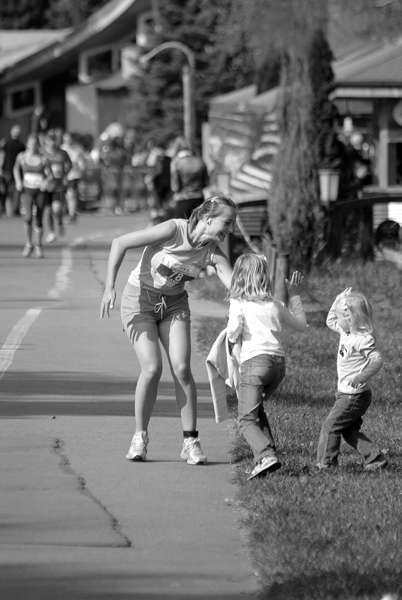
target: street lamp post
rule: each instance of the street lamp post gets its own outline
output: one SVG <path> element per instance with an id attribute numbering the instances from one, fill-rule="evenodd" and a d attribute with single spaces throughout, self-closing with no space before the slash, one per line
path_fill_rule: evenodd
<path id="1" fill-rule="evenodd" d="M 340 234 L 337 219 L 338 215 L 336 212 L 336 201 L 338 197 L 339 183 L 340 174 L 339 170 L 331 169 L 319 169 L 320 197 L 322 203 L 325 208 L 328 219 L 326 236 L 331 254 L 337 256 L 339 252 L 339 236 Z"/>
<path id="2" fill-rule="evenodd" d="M 182 70 L 183 92 L 184 129 L 184 135 L 190 147 L 194 149 L 195 133 L 195 118 L 194 93 L 195 56 L 192 50 L 186 45 L 180 42 L 171 41 L 163 43 L 139 58 L 141 63 L 146 63 L 156 55 L 162 51 L 169 49 L 175 49 L 184 53 L 188 61 L 188 65 L 184 65 Z"/>

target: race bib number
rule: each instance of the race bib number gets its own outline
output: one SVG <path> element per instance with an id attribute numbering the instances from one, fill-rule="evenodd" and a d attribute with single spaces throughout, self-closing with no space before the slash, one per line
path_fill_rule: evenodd
<path id="1" fill-rule="evenodd" d="M 24 186 L 30 188 L 36 189 L 40 188 L 41 185 L 44 180 L 43 174 L 39 173 L 31 172 L 26 172 L 28 173 L 24 173 L 23 182 Z"/>
<path id="2" fill-rule="evenodd" d="M 195 265 L 185 265 L 167 256 L 165 256 L 161 263 L 156 267 L 155 272 L 158 276 L 164 280 L 164 285 L 171 287 L 183 284 L 188 281 L 196 279 L 202 269 Z"/>

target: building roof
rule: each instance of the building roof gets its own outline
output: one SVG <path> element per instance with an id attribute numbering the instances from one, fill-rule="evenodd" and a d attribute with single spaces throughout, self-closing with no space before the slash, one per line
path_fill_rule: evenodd
<path id="1" fill-rule="evenodd" d="M 54 43 L 63 40 L 72 29 L 62 29 L 60 30 L 0 30 L 0 72 L 14 65 L 25 58 L 32 55 Z"/>
<path id="2" fill-rule="evenodd" d="M 333 67 L 336 85 L 332 97 L 337 98 L 343 96 L 380 97 L 381 92 L 376 92 L 374 88 L 384 88 L 382 96 L 390 95 L 394 97 L 402 96 L 402 37 L 398 40 L 393 42 L 370 42 L 362 45 L 346 56 L 333 62 Z M 253 112 L 259 112 L 270 111 L 274 108 L 277 95 L 277 87 L 256 96 L 256 87 L 252 85 L 236 91 L 214 97 L 210 101 L 210 112 L 241 112 L 247 109 Z M 365 113 L 371 112 L 367 107 L 363 107 Z M 345 95 L 341 92 L 345 87 Z M 366 88 L 364 94 L 361 88 Z"/>
<path id="3" fill-rule="evenodd" d="M 224 112 L 231 110 L 237 111 L 243 107 L 243 105 L 256 96 L 257 86 L 253 84 L 237 90 L 227 93 L 212 97 L 209 100 L 210 109 L 213 111 Z"/>
<path id="4" fill-rule="evenodd" d="M 333 63 L 333 68 L 337 85 L 363 85 L 380 86 L 384 85 L 391 86 L 402 86 L 402 38 L 394 42 L 371 43 L 360 49 L 359 51 Z"/>
<path id="5" fill-rule="evenodd" d="M 151 9 L 150 0 L 112 0 L 93 14 L 81 25 L 71 30 L 65 36 L 56 37 L 45 46 L 40 47 L 3 68 L 1 75 L 2 83 L 18 83 L 28 77 L 31 79 L 48 77 L 67 69 L 77 62 L 77 57 L 80 52 L 104 45 L 110 45 L 125 39 L 129 40 L 135 36 L 137 15 Z"/>

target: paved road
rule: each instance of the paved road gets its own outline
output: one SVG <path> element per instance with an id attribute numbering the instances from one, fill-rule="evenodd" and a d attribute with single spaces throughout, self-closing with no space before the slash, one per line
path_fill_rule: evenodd
<path id="1" fill-rule="evenodd" d="M 137 370 L 134 354 L 120 326 L 118 305 L 109 320 L 99 321 L 99 306 L 110 241 L 118 234 L 147 225 L 146 216 L 115 217 L 82 215 L 77 226 L 70 226 L 63 240 L 45 248 L 45 259 L 22 259 L 22 224 L 20 218 L 0 219 L 0 469 L 1 493 L 0 538 L 0 596 L 2 600 L 135 599 L 233 600 L 254 595 L 257 583 L 241 538 L 239 515 L 228 500 L 235 495 L 229 453 L 233 430 L 231 422 L 215 425 L 203 357 L 193 353 L 193 368 L 199 393 L 199 430 L 210 463 L 205 467 L 191 467 L 180 461 L 181 433 L 171 377 L 165 364 L 158 401 L 150 429 L 149 461 L 144 464 L 130 463 L 124 459 L 134 428 L 133 399 Z M 124 261 L 117 283 L 118 298 L 140 252 L 132 250 Z M 194 327 L 199 314 L 225 314 L 225 307 L 193 302 Z"/>

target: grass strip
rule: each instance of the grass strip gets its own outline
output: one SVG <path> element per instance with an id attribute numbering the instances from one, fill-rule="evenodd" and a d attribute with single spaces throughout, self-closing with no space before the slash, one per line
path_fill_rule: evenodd
<path id="1" fill-rule="evenodd" d="M 303 335 L 286 331 L 284 337 L 287 368 L 286 378 L 272 398 L 265 405 L 278 448 L 283 468 L 264 479 L 247 480 L 247 470 L 252 466 L 250 448 L 239 434 L 235 436 L 232 451 L 237 489 L 236 502 L 240 509 L 241 521 L 253 566 L 260 580 L 262 598 L 268 600 L 378 600 L 386 593 L 402 596 L 402 475 L 401 334 L 402 295 L 401 274 L 391 263 L 341 263 L 307 275 L 303 302 L 308 313 L 309 331 Z M 336 387 L 336 359 L 338 336 L 325 327 L 326 314 L 335 296 L 349 286 L 366 294 L 374 308 L 385 366 L 373 380 L 373 402 L 364 419 L 363 429 L 388 457 L 390 463 L 387 469 L 371 473 L 364 471 L 358 454 L 346 444 L 342 444 L 339 466 L 336 470 L 317 473 L 314 468 L 316 449 L 321 425 L 333 404 Z M 226 325 L 225 319 L 208 318 L 198 331 L 198 345 L 207 353 L 216 336 Z M 216 279 L 203 279 L 204 288 L 210 285 L 216 295 Z M 236 415 L 236 397 L 231 394 L 230 400 Z"/>

